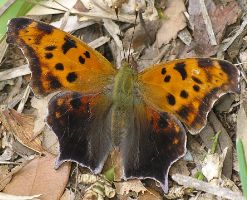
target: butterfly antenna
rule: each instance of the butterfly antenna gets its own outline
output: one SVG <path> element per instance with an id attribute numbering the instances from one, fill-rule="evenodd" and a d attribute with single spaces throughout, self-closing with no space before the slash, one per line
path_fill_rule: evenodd
<path id="1" fill-rule="evenodd" d="M 136 16 L 135 17 L 134 28 L 132 36 L 130 42 L 128 53 L 128 58 L 127 62 L 129 63 L 130 56 L 130 52 L 133 40 L 136 26 L 137 19 L 138 13 L 137 9 L 135 12 Z"/>

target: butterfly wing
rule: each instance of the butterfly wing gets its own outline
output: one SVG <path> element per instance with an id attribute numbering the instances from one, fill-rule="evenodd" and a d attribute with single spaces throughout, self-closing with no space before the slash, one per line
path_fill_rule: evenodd
<path id="1" fill-rule="evenodd" d="M 140 99 L 135 104 L 133 113 L 129 116 L 128 123 L 128 137 L 125 136 L 120 146 L 120 151 L 122 154 L 124 170 L 124 174 L 126 178 L 150 178 L 159 182 L 164 192 L 168 192 L 168 172 L 171 165 L 185 154 L 186 148 L 186 133 L 181 123 L 174 116 L 164 112 L 159 112 L 155 111 L 148 106 Z"/>
<path id="2" fill-rule="evenodd" d="M 181 59 L 155 65 L 139 74 L 138 79 L 138 88 L 145 101 L 154 108 L 162 112 L 168 112 L 173 114 L 184 123 L 192 134 L 196 134 L 205 126 L 207 115 L 214 103 L 219 97 L 228 92 L 239 92 L 238 83 L 239 72 L 234 65 L 226 61 L 207 58 L 190 58 L 188 59 Z"/>
<path id="3" fill-rule="evenodd" d="M 70 92 L 62 92 L 54 96 L 49 103 L 49 114 L 47 120 L 48 124 L 57 136 L 60 144 L 60 154 L 57 163 L 58 167 L 62 162 L 70 160 L 78 162 L 82 166 L 90 168 L 93 172 L 98 173 L 100 172 L 111 148 L 112 148 L 111 135 L 110 129 L 111 125 L 111 113 L 110 115 L 111 102 L 106 94 L 88 95 L 83 95 L 80 93 L 68 91 Z"/>
<path id="4" fill-rule="evenodd" d="M 32 77 L 31 84 L 32 88 L 37 95 L 46 95 L 57 90 L 69 90 L 86 93 L 96 93 L 100 91 L 105 87 L 113 83 L 113 76 L 115 75 L 116 71 L 108 61 L 99 53 L 81 41 L 71 35 L 52 26 L 35 20 L 24 18 L 13 18 L 8 25 L 8 35 L 7 42 L 17 44 L 23 51 L 29 63 L 32 73 Z"/>

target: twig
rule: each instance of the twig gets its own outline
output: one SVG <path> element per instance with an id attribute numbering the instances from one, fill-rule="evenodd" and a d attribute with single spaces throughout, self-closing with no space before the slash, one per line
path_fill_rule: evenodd
<path id="1" fill-rule="evenodd" d="M 207 8 L 206 8 L 204 0 L 199 0 L 200 5 L 203 18 L 204 22 L 205 23 L 208 34 L 210 41 L 211 45 L 217 45 L 216 38 L 213 30 L 211 21 L 207 11 Z"/>
<path id="2" fill-rule="evenodd" d="M 109 19 L 121 21 L 121 22 L 134 23 L 135 19 L 135 16 L 134 15 L 120 14 L 118 15 L 118 19 L 115 13 L 114 14 L 98 12 L 92 12 L 94 11 L 86 12 L 79 12 L 75 10 L 72 10 L 71 12 L 72 14 L 76 14 L 80 16 L 81 17 L 85 17 L 83 16 L 97 18 L 101 20 L 102 19 Z"/>
<path id="3" fill-rule="evenodd" d="M 90 46 L 95 49 L 101 46 L 106 43 L 110 40 L 110 38 L 106 36 L 102 36 L 89 43 L 87 44 Z"/>
<path id="4" fill-rule="evenodd" d="M 3 71 L 4 72 L 0 72 L 0 81 L 2 81 L 15 78 L 18 77 L 26 75 L 31 73 L 31 72 L 27 64 L 25 65 L 21 65 L 23 66 L 18 67 Z"/>
<path id="5" fill-rule="evenodd" d="M 173 180 L 177 182 L 177 183 L 186 187 L 194 188 L 194 189 L 202 191 L 218 196 L 229 199 L 240 200 L 244 200 L 244 197 L 238 192 L 234 192 L 226 188 L 221 187 L 202 181 L 196 179 L 188 176 L 186 176 L 179 174 L 174 174 L 172 177 Z"/>
<path id="6" fill-rule="evenodd" d="M 20 104 L 18 105 L 17 112 L 21 113 L 23 110 L 26 102 L 29 96 L 31 89 L 29 85 L 28 85 L 22 97 Z"/>

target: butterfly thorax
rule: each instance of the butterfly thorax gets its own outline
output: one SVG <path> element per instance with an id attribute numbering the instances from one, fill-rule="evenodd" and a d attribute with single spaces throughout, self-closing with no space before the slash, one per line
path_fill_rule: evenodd
<path id="1" fill-rule="evenodd" d="M 132 111 L 133 105 L 133 101 L 134 83 L 136 75 L 135 76 L 135 71 L 126 63 L 125 62 L 119 70 L 115 78 L 113 93 L 113 106 L 112 113 L 113 111 L 112 118 L 112 136 L 113 142 L 116 146 L 120 143 L 120 139 L 122 136 L 123 138 L 126 133 L 127 127 L 127 123 L 126 123 Z"/>

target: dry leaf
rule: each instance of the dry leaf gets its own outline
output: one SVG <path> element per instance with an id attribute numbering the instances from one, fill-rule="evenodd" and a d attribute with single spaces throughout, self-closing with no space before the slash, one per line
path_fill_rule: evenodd
<path id="1" fill-rule="evenodd" d="M 54 169 L 55 157 L 50 154 L 46 154 L 46 156 L 37 158 L 31 161 L 25 166 L 17 173 L 13 177 L 10 183 L 5 187 L 4 192 L 9 194 L 20 195 L 29 195 L 42 194 L 42 199 L 46 200 L 51 199 L 51 200 L 55 199 L 59 199 L 62 195 L 66 186 L 69 177 L 70 169 L 71 164 L 68 162 L 64 164 L 57 170 Z"/>
<path id="2" fill-rule="evenodd" d="M 223 170 L 223 174 L 227 177 L 230 178 L 232 174 L 232 169 L 233 165 L 232 163 L 233 155 L 232 157 L 233 148 L 233 144 L 231 139 L 228 133 L 224 127 L 221 122 L 213 111 L 211 111 L 208 116 L 208 121 L 207 125 L 203 128 L 200 134 L 200 136 L 205 145 L 208 149 L 211 149 L 213 142 L 212 137 L 218 132 L 220 132 L 218 145 L 217 152 L 221 153 L 223 149 L 227 148 L 227 153 L 224 162 Z"/>
<path id="3" fill-rule="evenodd" d="M 179 160 L 172 165 L 169 171 L 169 173 L 170 175 L 178 173 L 181 174 L 189 176 L 190 174 L 190 172 L 187 166 L 187 162 L 185 160 L 181 159 Z"/>
<path id="4" fill-rule="evenodd" d="M 188 11 L 190 15 L 190 24 L 192 24 L 193 34 L 194 40 L 189 47 L 185 48 L 187 52 L 180 56 L 183 57 L 188 57 L 195 56 L 208 57 L 213 55 L 218 51 L 219 46 L 211 46 L 209 38 L 208 33 L 206 29 L 205 23 L 202 16 L 200 4 L 198 0 L 190 0 L 189 3 Z M 207 8 L 208 14 L 211 20 L 213 30 L 216 38 L 217 44 L 221 42 L 223 35 L 227 26 L 235 23 L 238 17 L 241 12 L 241 10 L 236 1 L 231 1 L 224 7 L 221 3 L 215 4 L 213 0 L 204 0 Z"/>
<path id="5" fill-rule="evenodd" d="M 3 200 L 38 200 L 41 198 L 37 198 L 41 196 L 40 194 L 31 196 L 21 196 L 11 195 L 4 193 L 0 192 L 0 199 Z"/>
<path id="6" fill-rule="evenodd" d="M 71 1 L 63 0 L 50 1 L 44 0 L 46 1 L 39 1 L 39 4 L 35 5 L 26 15 L 31 15 L 35 16 L 56 14 L 63 13 L 64 13 L 69 10 L 72 9 L 75 4 L 77 0 L 69 0 Z M 42 6 L 43 5 L 45 6 Z"/>
<path id="7" fill-rule="evenodd" d="M 143 193 L 139 195 L 138 200 L 162 200 L 163 198 L 158 192 L 153 189 L 149 188 L 146 189 L 148 190 Z"/>
<path id="8" fill-rule="evenodd" d="M 40 153 L 44 151 L 43 150 L 40 139 L 38 138 L 33 139 L 33 135 L 34 119 L 32 116 L 24 114 L 19 113 L 16 111 L 12 109 L 8 109 L 1 112 L 0 113 L 0 119 L 3 123 L 4 127 L 10 132 L 13 133 L 16 138 L 20 143 L 29 148 L 35 151 Z"/>
<path id="9" fill-rule="evenodd" d="M 204 165 L 203 163 L 202 171 L 203 175 L 207 178 L 208 182 L 212 182 L 213 180 L 213 179 L 217 180 L 221 178 L 223 164 L 227 150 L 227 148 L 226 148 L 221 155 L 217 153 L 211 154 L 207 154 L 206 158 L 204 160 Z M 219 181 L 214 181 L 214 183 L 217 183 Z"/>
<path id="10" fill-rule="evenodd" d="M 186 20 L 184 14 L 182 13 L 186 11 L 186 9 L 183 0 L 168 0 L 167 3 L 167 7 L 164 12 L 165 18 L 161 27 L 157 33 L 156 40 L 158 47 L 160 47 L 164 44 L 168 44 L 171 39 L 175 39 L 177 36 L 178 32 L 186 27 Z"/>
<path id="11" fill-rule="evenodd" d="M 121 195 L 125 195 L 129 193 L 131 191 L 138 193 L 136 194 L 141 193 L 143 193 L 148 190 L 143 186 L 143 185 L 141 181 L 136 179 L 132 179 L 134 180 L 130 180 L 123 182 L 116 182 L 114 183 L 116 188 L 116 193 Z"/>
<path id="12" fill-rule="evenodd" d="M 0 166 L 0 191 L 2 191 L 5 187 L 11 180 L 13 175 L 22 169 L 29 161 L 24 161 L 24 162 L 17 166 L 11 169 L 11 171 L 9 171 L 9 166 L 6 165 Z"/>

